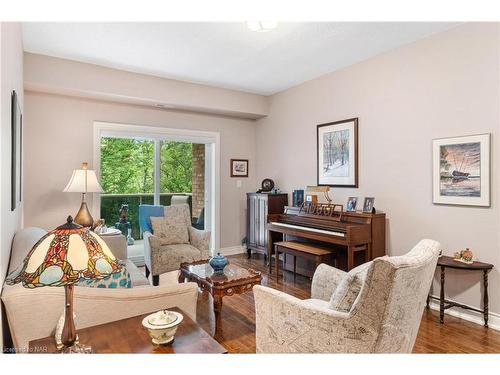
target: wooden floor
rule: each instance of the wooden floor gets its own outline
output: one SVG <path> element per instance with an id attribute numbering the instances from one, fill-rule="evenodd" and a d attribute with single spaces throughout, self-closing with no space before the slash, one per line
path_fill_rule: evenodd
<path id="1" fill-rule="evenodd" d="M 425 310 L 414 349 L 414 353 L 500 353 L 500 332 L 450 316 L 446 316 L 444 325 L 439 324 L 438 312 L 431 310 Z M 223 298 L 222 325 L 223 339 L 218 341 L 231 353 L 255 353 L 255 314 L 253 292 Z M 310 279 L 297 275 L 295 282 L 290 272 L 285 272 L 284 281 L 280 278 L 280 282 L 276 283 L 274 276 L 270 279 L 262 257 L 254 254 L 250 260 L 243 254 L 228 257 L 232 263 L 262 271 L 263 277 L 262 284 L 285 292 L 302 299 L 310 297 Z M 207 292 L 199 293 L 197 312 L 198 323 L 208 332 L 213 334 L 214 328 L 214 317 L 211 298 Z"/>

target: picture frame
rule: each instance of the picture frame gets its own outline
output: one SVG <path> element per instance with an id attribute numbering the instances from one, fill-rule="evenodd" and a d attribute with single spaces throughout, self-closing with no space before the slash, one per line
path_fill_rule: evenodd
<path id="1" fill-rule="evenodd" d="M 248 177 L 249 160 L 247 159 L 231 159 L 230 162 L 230 176 L 233 177 Z"/>
<path id="2" fill-rule="evenodd" d="M 366 197 L 364 198 L 363 209 L 363 213 L 372 213 L 374 208 L 374 202 L 375 198 L 373 197 Z"/>
<path id="3" fill-rule="evenodd" d="M 313 194 L 307 194 L 305 199 L 305 203 L 310 204 L 317 204 L 318 202 L 318 196 Z"/>
<path id="4" fill-rule="evenodd" d="M 491 143 L 491 134 L 484 134 L 446 138 L 433 139 L 433 204 L 440 204 L 490 207 Z"/>
<path id="5" fill-rule="evenodd" d="M 317 125 L 317 186 L 324 185 L 336 187 L 358 187 L 358 117 L 344 120 Z"/>
<path id="6" fill-rule="evenodd" d="M 346 211 L 349 212 L 355 212 L 356 210 L 357 203 L 358 199 L 358 197 L 349 197 L 346 206 Z"/>
<path id="7" fill-rule="evenodd" d="M 14 211 L 21 204 L 22 198 L 22 119 L 22 114 L 16 91 L 13 91 L 11 95 L 11 211 Z"/>

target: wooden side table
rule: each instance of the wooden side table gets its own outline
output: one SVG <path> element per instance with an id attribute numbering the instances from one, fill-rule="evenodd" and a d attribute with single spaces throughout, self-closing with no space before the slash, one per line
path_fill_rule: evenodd
<path id="1" fill-rule="evenodd" d="M 484 319 L 484 326 L 488 328 L 488 272 L 494 267 L 492 264 L 474 261 L 472 264 L 468 264 L 456 261 L 452 257 L 446 256 L 441 256 L 438 260 L 437 267 L 441 267 L 441 281 L 440 296 L 439 298 L 429 295 L 427 299 L 427 308 L 429 308 L 429 300 L 432 298 L 440 301 L 440 323 L 444 324 L 444 311 L 449 308 L 454 307 L 459 307 L 481 313 L 483 313 Z M 448 268 L 471 271 L 483 271 L 483 283 L 484 287 L 483 296 L 483 310 L 477 309 L 469 306 L 445 299 L 445 292 L 444 288 L 445 284 L 445 268 Z"/>
<path id="2" fill-rule="evenodd" d="M 262 277 L 261 273 L 252 269 L 247 269 L 231 263 L 226 266 L 223 274 L 216 274 L 208 263 L 208 260 L 202 260 L 190 263 L 182 263 L 180 267 L 179 284 L 186 280 L 196 282 L 202 290 L 206 290 L 213 296 L 213 304 L 215 319 L 215 331 L 214 338 L 221 340 L 223 339 L 221 324 L 221 320 L 222 300 L 224 296 L 231 296 L 235 294 L 241 294 L 248 291 L 251 291 L 253 286 L 261 283 Z"/>
<path id="3" fill-rule="evenodd" d="M 142 325 L 142 319 L 150 314 L 145 314 L 104 324 L 77 330 L 80 344 L 92 346 L 92 353 L 111 354 L 122 353 L 163 354 L 186 353 L 227 353 L 227 350 L 216 341 L 185 313 L 177 307 L 167 309 L 183 314 L 184 318 L 179 326 L 173 343 L 165 345 L 156 345 L 152 343 L 148 332 Z M 50 353 L 58 353 L 53 335 L 45 338 L 29 341 L 29 353 L 45 354 Z"/>

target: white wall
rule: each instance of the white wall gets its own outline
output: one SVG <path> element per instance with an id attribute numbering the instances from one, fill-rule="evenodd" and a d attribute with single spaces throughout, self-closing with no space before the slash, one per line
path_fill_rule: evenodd
<path id="1" fill-rule="evenodd" d="M 14 89 L 17 93 L 21 109 L 23 111 L 23 52 L 21 28 L 19 23 L 0 23 L 0 85 L 1 115 L 0 130 L 0 153 L 1 157 L 0 168 L 0 270 L 0 288 L 2 288 L 7 271 L 10 254 L 10 246 L 14 234 L 21 225 L 22 215 L 22 205 L 11 213 L 11 151 L 11 94 Z M 2 332 L 0 332 L 0 345 L 3 345 L 3 339 Z"/>
<path id="2" fill-rule="evenodd" d="M 26 90 L 46 92 L 118 102 L 122 102 L 145 105 L 154 105 L 159 103 L 183 110 L 226 115 L 243 118 L 261 118 L 267 114 L 267 98 L 261 95 L 180 81 L 108 68 L 96 65 L 30 53 L 25 53 L 25 73 L 24 78 Z"/>
<path id="3" fill-rule="evenodd" d="M 387 212 L 387 241 L 389 255 L 405 254 L 420 238 L 432 238 L 440 241 L 446 254 L 450 254 L 459 249 L 470 247 L 479 259 L 496 265 L 490 276 L 490 311 L 500 313 L 500 294 L 499 209 L 498 146 L 499 124 L 499 27 L 497 23 L 467 24 L 397 49 L 339 71 L 308 82 L 270 97 L 269 117 L 258 120 L 257 141 L 257 180 L 267 177 L 274 178 L 279 187 L 286 191 L 316 183 L 316 125 L 359 116 L 359 189 L 334 188 L 332 194 L 334 201 L 346 203 L 348 196 L 375 196 L 375 208 Z M 432 205 L 432 170 L 431 151 L 432 139 L 481 133 L 492 133 L 492 208 Z M 449 271 L 446 291 L 451 298 L 475 306 L 480 306 L 480 274 L 471 274 Z"/>
<path id="4" fill-rule="evenodd" d="M 164 110 L 132 105 L 115 103 L 26 91 L 25 96 L 24 130 L 25 148 L 24 158 L 25 172 L 24 192 L 25 200 L 24 221 L 26 226 L 39 226 L 50 230 L 64 222 L 68 214 L 75 214 L 80 205 L 81 198 L 79 194 L 62 193 L 62 190 L 71 176 L 72 170 L 79 167 L 82 161 L 93 161 L 93 122 L 97 121 L 220 132 L 221 154 L 221 189 L 221 247 L 237 246 L 245 235 L 245 192 L 256 190 L 255 169 L 255 121 L 208 115 Z M 229 176 L 229 162 L 231 158 L 249 158 L 251 167 L 249 178 L 242 178 L 242 188 L 236 188 L 236 179 Z M 92 197 L 89 197 L 89 207 L 92 207 Z"/>

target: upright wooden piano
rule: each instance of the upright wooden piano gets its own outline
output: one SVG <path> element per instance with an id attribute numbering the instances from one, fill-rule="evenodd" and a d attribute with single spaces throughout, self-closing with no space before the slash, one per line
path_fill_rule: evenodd
<path id="1" fill-rule="evenodd" d="M 336 254 L 336 266 L 341 269 L 349 270 L 360 264 L 378 257 L 385 255 L 385 213 L 342 212 L 341 215 L 331 216 L 306 213 L 298 207 L 286 206 L 283 214 L 270 214 L 267 219 L 268 239 L 268 256 L 270 273 L 274 242 L 291 240 L 316 244 L 324 248 L 331 248 Z M 315 269 L 315 265 L 306 259 L 297 259 L 296 268 L 297 273 L 311 277 Z M 287 259 L 284 269 L 293 270 L 292 259 Z"/>

